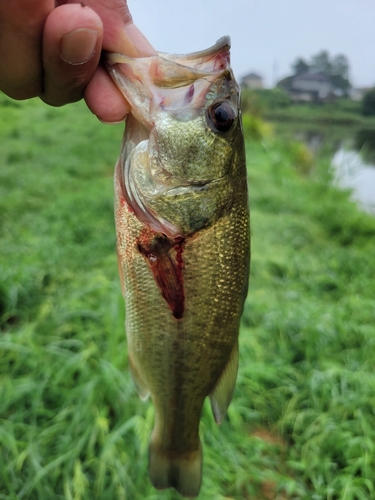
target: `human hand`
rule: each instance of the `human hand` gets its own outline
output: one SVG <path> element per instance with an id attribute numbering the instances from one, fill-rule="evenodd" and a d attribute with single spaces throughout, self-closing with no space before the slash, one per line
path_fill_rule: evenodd
<path id="1" fill-rule="evenodd" d="M 77 101 L 84 96 L 89 109 L 103 121 L 114 122 L 122 120 L 128 112 L 128 106 L 99 61 L 101 50 L 124 53 L 131 56 L 145 56 L 155 54 L 154 50 L 132 22 L 126 0 L 86 0 L 84 5 L 73 0 L 59 1 L 55 9 L 55 0 L 0 0 L 0 89 L 14 99 L 25 99 L 38 96 L 46 103 L 57 106 Z"/>

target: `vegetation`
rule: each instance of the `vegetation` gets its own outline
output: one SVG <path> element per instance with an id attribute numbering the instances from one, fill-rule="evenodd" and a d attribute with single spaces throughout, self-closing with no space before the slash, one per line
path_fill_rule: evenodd
<path id="1" fill-rule="evenodd" d="M 112 172 L 121 141 L 122 126 L 109 127 L 97 122 L 81 104 L 53 110 L 35 100 L 19 104 L 2 96 L 0 126 L 0 423 L 0 499 L 57 500 L 177 499 L 175 492 L 155 492 L 147 479 L 147 442 L 153 419 L 152 405 L 139 401 L 127 370 L 123 304 L 117 272 L 112 207 Z M 276 140 L 258 118 L 245 118 L 252 215 L 252 263 L 250 288 L 241 326 L 240 367 L 237 386 L 227 420 L 217 428 L 206 404 L 200 429 L 204 447 L 204 479 L 200 499 L 323 499 L 364 500 L 375 496 L 375 436 L 374 417 L 375 395 L 375 333 L 373 307 L 375 275 L 375 220 L 359 212 L 345 193 L 330 186 L 329 162 L 322 157 L 317 162 L 302 144 Z"/>
<path id="2" fill-rule="evenodd" d="M 368 116 L 375 116 L 375 88 L 373 88 L 365 93 L 362 100 L 362 105 L 361 110 L 363 115 Z"/>
<path id="3" fill-rule="evenodd" d="M 242 90 L 242 107 L 243 111 L 258 116 L 260 116 L 267 120 L 274 121 L 309 123 L 332 125 L 358 126 L 371 128 L 375 128 L 375 118 L 368 113 L 364 116 L 361 103 L 344 97 L 339 98 L 332 102 L 320 103 L 312 103 L 294 104 L 286 91 L 281 88 L 269 89 L 248 89 L 246 88 Z"/>
<path id="4" fill-rule="evenodd" d="M 269 89 L 253 89 L 243 88 L 241 95 L 242 109 L 249 114 L 254 115 L 264 115 L 273 110 L 280 109 L 284 110 L 292 105 L 292 101 L 287 92 L 279 88 Z"/>

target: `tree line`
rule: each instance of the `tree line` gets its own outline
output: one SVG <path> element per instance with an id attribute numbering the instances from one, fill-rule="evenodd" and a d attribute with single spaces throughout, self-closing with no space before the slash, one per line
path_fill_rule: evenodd
<path id="1" fill-rule="evenodd" d="M 347 96 L 351 87 L 352 87 L 349 77 L 350 69 L 348 58 L 342 54 L 331 56 L 328 51 L 322 50 L 308 60 L 298 57 L 292 65 L 293 74 L 277 83 L 279 87 L 287 88 L 291 83 L 294 77 L 306 73 L 322 73 L 327 76 L 335 93 L 340 95 Z"/>

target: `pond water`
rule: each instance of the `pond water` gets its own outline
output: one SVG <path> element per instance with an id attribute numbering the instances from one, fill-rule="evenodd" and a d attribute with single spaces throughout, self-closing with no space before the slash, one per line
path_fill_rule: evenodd
<path id="1" fill-rule="evenodd" d="M 375 215 L 375 129 L 354 129 L 342 126 L 313 128 L 304 126 L 298 128 L 294 126 L 277 123 L 274 127 L 276 132 L 305 142 L 315 155 L 323 149 L 332 157 L 331 164 L 334 170 L 334 182 L 340 187 L 352 190 L 352 197 L 362 209 Z"/>
<path id="2" fill-rule="evenodd" d="M 343 188 L 348 188 L 352 189 L 352 198 L 366 211 L 375 215 L 375 165 L 370 163 L 367 164 L 360 153 L 354 150 L 347 150 L 341 147 L 334 155 L 332 159 L 332 165 L 335 170 L 335 181 L 337 185 Z"/>

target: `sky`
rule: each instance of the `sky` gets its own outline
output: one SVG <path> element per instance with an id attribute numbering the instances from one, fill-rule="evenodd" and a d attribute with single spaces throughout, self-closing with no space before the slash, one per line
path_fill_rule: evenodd
<path id="1" fill-rule="evenodd" d="M 272 87 L 275 82 L 291 73 L 291 66 L 298 56 L 307 60 L 322 50 L 327 50 L 331 56 L 342 54 L 347 56 L 350 66 L 350 78 L 354 87 L 365 87 L 375 85 L 375 0 L 127 0 L 133 16 L 133 20 L 156 49 L 164 52 L 177 53 L 186 53 L 204 49 L 214 44 L 216 40 L 225 35 L 230 35 L 232 44 L 231 55 L 232 67 L 238 79 L 250 72 L 255 72 L 263 77 L 265 86 Z"/>

